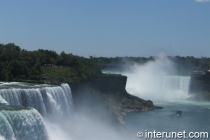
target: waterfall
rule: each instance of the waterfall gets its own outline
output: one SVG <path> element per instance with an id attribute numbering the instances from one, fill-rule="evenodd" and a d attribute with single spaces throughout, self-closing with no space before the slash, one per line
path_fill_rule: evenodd
<path id="1" fill-rule="evenodd" d="M 47 113 L 53 113 L 51 112 L 64 114 L 66 115 L 70 115 L 70 113 L 73 109 L 73 105 L 70 87 L 66 84 L 62 84 L 61 86 L 51 86 L 41 87 L 37 88 L 38 87 L 34 86 L 35 88 L 29 88 L 26 84 L 25 89 L 19 88 L 13 88 L 14 84 L 11 88 L 4 89 L 0 89 L 0 98 L 1 102 L 5 102 L 9 104 L 10 105 L 17 105 L 35 108 L 42 116 L 46 116 Z"/>
<path id="2" fill-rule="evenodd" d="M 7 140 L 48 140 L 47 132 L 46 131 L 42 118 L 38 112 L 35 109 L 31 108 L 12 107 L 3 105 L 0 105 L 0 136 L 2 136 Z"/>
<path id="3" fill-rule="evenodd" d="M 164 79 L 164 89 L 167 91 L 172 91 L 172 90 L 176 92 L 182 92 L 184 94 L 188 94 L 189 88 L 190 77 L 186 76 L 165 76 Z"/>
<path id="4" fill-rule="evenodd" d="M 10 82 L 12 83 L 1 83 L 0 86 L 0 140 L 2 136 L 7 140 L 46 140 L 48 139 L 46 130 L 43 122 L 42 117 L 49 118 L 53 116 L 61 117 L 64 116 L 70 116 L 73 110 L 73 103 L 72 99 L 71 90 L 68 84 L 61 84 L 61 86 L 46 85 L 44 84 L 38 85 L 26 83 Z"/>
<path id="5" fill-rule="evenodd" d="M 129 74 L 128 77 L 126 88 L 129 93 L 137 96 L 144 99 L 148 99 L 154 101 L 162 101 L 181 99 L 185 99 L 189 96 L 188 93 L 189 88 L 190 78 L 189 76 L 169 76 L 161 75 L 163 76 L 155 75 L 148 75 L 150 74 L 145 75 L 139 74 Z"/>

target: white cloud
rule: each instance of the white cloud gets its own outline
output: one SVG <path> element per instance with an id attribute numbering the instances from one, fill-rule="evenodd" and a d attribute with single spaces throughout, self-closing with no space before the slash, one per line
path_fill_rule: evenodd
<path id="1" fill-rule="evenodd" d="M 196 0 L 194 1 L 202 3 L 206 2 L 210 2 L 210 0 Z"/>

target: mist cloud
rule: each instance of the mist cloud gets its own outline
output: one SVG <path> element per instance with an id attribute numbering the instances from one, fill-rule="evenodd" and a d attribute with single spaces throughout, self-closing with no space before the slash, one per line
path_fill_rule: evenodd
<path id="1" fill-rule="evenodd" d="M 210 2 L 210 0 L 194 0 L 197 2 L 201 3 Z"/>
<path id="2" fill-rule="evenodd" d="M 164 54 L 160 54 L 151 61 L 148 62 L 142 65 L 135 64 L 132 68 L 132 73 L 128 72 L 124 72 L 124 76 L 125 75 L 128 77 L 127 82 L 126 89 L 129 93 L 139 97 L 148 100 L 157 101 L 166 101 L 176 99 L 181 99 L 185 98 L 186 93 L 189 81 L 189 77 L 177 76 L 176 75 L 176 68 L 172 61 Z"/>

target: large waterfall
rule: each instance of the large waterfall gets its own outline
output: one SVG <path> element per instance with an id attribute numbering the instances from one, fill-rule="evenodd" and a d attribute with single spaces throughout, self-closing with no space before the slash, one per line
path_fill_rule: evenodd
<path id="1" fill-rule="evenodd" d="M 135 95 L 140 97 L 144 99 L 149 99 L 153 101 L 161 101 L 165 100 L 165 101 L 169 100 L 180 99 L 184 99 L 188 97 L 189 96 L 188 91 L 190 81 L 190 77 L 188 76 L 167 76 L 147 75 L 143 75 L 129 74 L 128 77 L 126 88 L 128 92 Z"/>
<path id="2" fill-rule="evenodd" d="M 167 92 L 173 91 L 174 92 L 181 92 L 183 94 L 187 95 L 189 90 L 190 77 L 188 76 L 165 76 L 164 78 L 163 87 L 166 91 Z"/>
<path id="3" fill-rule="evenodd" d="M 70 116 L 73 110 L 73 104 L 72 99 L 71 90 L 68 84 L 61 84 L 61 86 L 56 86 L 44 84 L 37 85 L 33 84 L 25 83 L 14 82 L 10 83 L 0 83 L 0 140 L 2 136 L 6 140 L 49 140 L 47 133 L 42 117 L 47 118 L 51 118 L 56 115 L 60 117 L 65 116 Z"/>

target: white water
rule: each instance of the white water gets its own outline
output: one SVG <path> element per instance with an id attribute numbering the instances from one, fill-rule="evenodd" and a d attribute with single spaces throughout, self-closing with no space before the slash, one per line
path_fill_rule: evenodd
<path id="1" fill-rule="evenodd" d="M 127 80 L 126 89 L 129 93 L 137 96 L 144 99 L 155 101 L 159 102 L 160 101 L 183 99 L 189 98 L 188 97 L 188 91 L 190 79 L 190 77 L 186 76 L 173 76 L 171 75 L 176 75 L 176 69 L 173 63 L 168 59 L 166 55 L 162 54 L 160 54 L 160 55 L 156 57 L 154 61 L 150 61 L 143 65 L 133 65 L 130 69 L 132 70 L 128 72 L 123 72 L 122 74 L 127 76 Z"/>
<path id="2" fill-rule="evenodd" d="M 0 112 L 0 140 L 5 138 L 7 140 L 47 140 L 49 135 L 50 140 L 54 140 L 56 135 L 56 139 L 61 139 L 65 140 L 64 137 L 71 139 L 65 136 L 65 130 L 61 129 L 63 124 L 69 119 L 70 119 L 73 112 L 73 103 L 72 99 L 71 90 L 67 83 L 60 86 L 44 85 L 37 85 L 25 83 L 11 82 L 13 83 L 0 83 L 0 103 L 4 103 L 6 105 L 0 105 L 2 109 Z M 36 108 L 34 109 L 23 109 L 19 107 L 22 106 Z M 45 122 L 45 127 L 42 117 L 43 115 Z M 15 106 L 11 108 L 9 105 Z M 61 126 L 58 124 L 62 122 Z"/>
<path id="3" fill-rule="evenodd" d="M 2 103 L 6 103 L 10 105 L 18 105 L 32 107 L 38 110 L 38 112 L 42 114 L 42 116 L 46 116 L 47 113 L 52 113 L 64 115 L 70 115 L 70 111 L 73 111 L 73 104 L 71 92 L 70 88 L 67 84 L 63 84 L 60 86 L 40 85 L 35 85 L 33 86 L 26 83 L 22 83 L 12 82 L 11 84 L 9 83 L 4 83 L 0 85 L 0 102 Z"/>
<path id="4" fill-rule="evenodd" d="M 126 89 L 128 92 L 129 93 L 137 96 L 144 99 L 155 101 L 163 101 L 174 100 L 185 99 L 189 97 L 188 91 L 189 89 L 190 77 L 186 76 L 167 76 L 161 75 L 163 76 L 151 75 L 146 75 L 126 74 L 124 75 L 128 76 L 126 87 Z"/>
<path id="5" fill-rule="evenodd" d="M 4 140 L 6 139 L 2 136 L 0 136 L 0 140 Z"/>
<path id="6" fill-rule="evenodd" d="M 0 113 L 0 135 L 6 139 L 7 140 L 42 140 L 47 140 L 48 138 L 47 133 L 41 116 L 35 109 L 17 110 L 17 109 L 13 111 L 9 110 L 1 110 Z"/>

